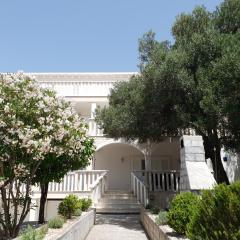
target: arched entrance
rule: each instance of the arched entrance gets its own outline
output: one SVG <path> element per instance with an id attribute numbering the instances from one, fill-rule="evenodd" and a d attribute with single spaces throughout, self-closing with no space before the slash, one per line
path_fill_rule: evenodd
<path id="1" fill-rule="evenodd" d="M 130 181 L 131 171 L 136 170 L 142 170 L 144 161 L 144 155 L 139 149 L 134 146 L 128 144 L 120 143 L 110 143 L 96 150 L 94 164 L 93 168 L 97 170 L 109 170 L 108 180 L 109 186 L 109 190 L 130 190 Z"/>

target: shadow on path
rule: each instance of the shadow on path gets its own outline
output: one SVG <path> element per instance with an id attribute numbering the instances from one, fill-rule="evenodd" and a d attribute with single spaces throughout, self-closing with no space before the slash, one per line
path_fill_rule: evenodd
<path id="1" fill-rule="evenodd" d="M 86 240 L 118 240 L 122 239 L 129 240 L 146 240 L 148 239 L 140 223 L 140 218 L 138 214 L 133 214 L 135 215 L 129 214 L 97 214 L 96 219 L 96 223 L 90 232 Z"/>

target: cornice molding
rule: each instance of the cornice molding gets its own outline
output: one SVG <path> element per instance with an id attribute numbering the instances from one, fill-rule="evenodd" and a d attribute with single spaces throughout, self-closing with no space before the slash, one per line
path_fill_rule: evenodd
<path id="1" fill-rule="evenodd" d="M 136 72 L 115 72 L 105 73 L 101 72 L 103 73 L 27 73 L 28 75 L 33 76 L 35 77 L 38 82 L 50 82 L 48 83 L 57 82 L 73 82 L 71 83 L 78 82 L 106 82 L 106 84 L 110 82 L 125 81 L 127 81 L 134 75 L 140 74 Z"/>

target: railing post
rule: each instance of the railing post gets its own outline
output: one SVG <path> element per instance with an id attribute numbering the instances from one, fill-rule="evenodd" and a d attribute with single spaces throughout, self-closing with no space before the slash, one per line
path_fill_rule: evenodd
<path id="1" fill-rule="evenodd" d="M 152 176 L 151 172 L 147 172 L 148 174 L 149 184 L 149 188 L 151 192 L 152 189 Z"/>
<path id="2" fill-rule="evenodd" d="M 160 184 L 160 173 L 157 174 L 158 184 L 158 191 L 162 190 L 161 189 Z"/>
<path id="3" fill-rule="evenodd" d="M 153 191 L 156 191 L 157 188 L 156 183 L 156 173 L 152 173 L 153 179 Z"/>
<path id="4" fill-rule="evenodd" d="M 147 200 L 147 189 L 145 187 L 144 192 L 144 206 L 145 208 L 148 203 Z"/>
<path id="5" fill-rule="evenodd" d="M 142 186 L 141 182 L 139 182 L 140 190 L 139 192 L 140 196 L 140 202 L 142 202 Z"/>
<path id="6" fill-rule="evenodd" d="M 171 182 L 171 190 L 174 191 L 174 175 L 173 177 L 174 173 L 171 173 L 171 178 L 170 176 Z"/>
<path id="7" fill-rule="evenodd" d="M 135 176 L 133 176 L 133 191 L 134 197 L 136 195 L 135 184 Z"/>
<path id="8" fill-rule="evenodd" d="M 83 175 L 84 180 L 83 183 L 83 190 L 86 191 L 87 189 L 87 176 L 86 171 Z"/>
<path id="9" fill-rule="evenodd" d="M 77 191 L 78 191 L 78 172 L 75 172 L 74 179 L 74 190 Z"/>

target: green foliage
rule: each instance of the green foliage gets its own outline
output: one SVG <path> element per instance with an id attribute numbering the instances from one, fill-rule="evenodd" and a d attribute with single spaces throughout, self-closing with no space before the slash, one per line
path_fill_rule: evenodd
<path id="1" fill-rule="evenodd" d="M 145 209 L 151 209 L 152 205 L 148 203 L 145 207 Z"/>
<path id="2" fill-rule="evenodd" d="M 150 207 L 150 212 L 153 214 L 158 214 L 160 210 L 161 209 L 157 206 L 154 206 Z"/>
<path id="3" fill-rule="evenodd" d="M 172 200 L 169 211 L 167 214 L 167 220 L 169 225 L 177 232 L 181 234 L 185 234 L 187 229 L 187 225 L 190 221 L 192 215 L 194 214 L 196 206 L 199 201 L 199 197 L 196 195 L 192 193 L 188 192 L 184 193 L 179 194 Z"/>
<path id="4" fill-rule="evenodd" d="M 204 32 L 208 29 L 211 24 L 211 14 L 203 7 L 196 7 L 193 11 L 192 13 L 188 14 L 183 13 L 178 16 L 172 28 L 172 31 L 173 35 L 177 41 L 181 39 L 181 41 L 189 39 L 195 34 L 200 34 Z M 186 42 L 184 41 L 185 42 L 181 42 L 181 44 L 185 44 Z"/>
<path id="5" fill-rule="evenodd" d="M 81 210 L 83 211 L 87 211 L 92 204 L 92 200 L 88 198 L 82 198 L 84 199 L 79 199 L 79 200 L 81 203 Z"/>
<path id="6" fill-rule="evenodd" d="M 238 0 L 226 0 L 218 6 L 215 12 L 214 11 L 216 27 L 223 33 L 235 33 L 240 30 L 240 1 Z"/>
<path id="7" fill-rule="evenodd" d="M 28 226 L 27 228 L 20 237 L 20 240 L 43 240 L 48 230 L 49 229 L 45 226 L 38 228 L 40 229 L 35 229 L 29 225 Z"/>
<path id="8" fill-rule="evenodd" d="M 192 240 L 220 240 L 224 239 L 231 240 L 236 240 L 240 239 L 240 199 L 240 182 L 237 182 L 232 185 L 228 186 L 224 184 L 218 185 L 212 190 L 207 190 L 203 192 L 201 201 L 198 202 L 196 210 L 192 216 L 191 220 L 187 227 L 187 236 Z"/>
<path id="9" fill-rule="evenodd" d="M 158 225 L 163 225 L 167 224 L 167 211 L 160 211 L 158 215 L 155 220 Z"/>
<path id="10" fill-rule="evenodd" d="M 78 210 L 74 210 L 76 211 L 72 214 L 75 216 L 81 216 L 82 212 L 82 210 L 80 209 L 76 209 Z"/>
<path id="11" fill-rule="evenodd" d="M 49 220 L 48 223 L 48 227 L 51 228 L 55 229 L 59 228 L 63 228 L 62 227 L 65 222 L 65 219 L 63 217 L 59 216 L 55 217 Z"/>
<path id="12" fill-rule="evenodd" d="M 158 43 L 155 39 L 155 33 L 152 31 L 147 31 L 149 32 L 145 33 L 141 39 L 139 39 L 139 44 L 138 51 L 139 49 L 140 66 L 139 65 L 140 69 L 141 70 L 145 69 L 144 68 L 149 62 L 151 58 L 149 57 L 152 55 L 155 50 L 156 46 Z"/>
<path id="13" fill-rule="evenodd" d="M 111 91 L 111 94 L 109 98 L 109 106 L 102 109 L 98 109 L 96 113 L 96 120 L 100 127 L 104 129 L 104 133 L 116 138 L 123 136 L 127 139 L 133 139 L 137 138 L 144 139 L 146 138 L 146 134 L 144 128 L 148 123 L 148 121 L 144 124 L 139 117 L 141 113 L 141 115 L 145 112 L 144 108 L 142 94 L 143 90 L 143 84 L 140 78 L 136 76 L 132 78 L 129 82 L 122 82 L 116 83 L 114 87 Z M 140 125 L 145 124 L 142 126 Z"/>
<path id="14" fill-rule="evenodd" d="M 194 129 L 196 133 L 203 136 L 206 158 L 211 158 L 218 183 L 223 182 L 228 183 L 228 179 L 223 167 L 220 155 L 220 147 L 231 148 L 240 151 L 240 87 L 239 83 L 240 69 L 240 0 L 226 0 L 212 13 L 207 11 L 205 7 L 197 7 L 189 14 L 179 14 L 171 30 L 176 41 L 172 45 L 168 42 L 158 42 L 155 38 L 155 33 L 149 31 L 139 40 L 140 74 L 134 77 L 128 82 L 121 82 L 116 84 L 109 97 L 109 107 L 97 111 L 97 119 L 106 134 L 112 137 L 138 140 L 140 142 L 157 142 L 167 135 L 175 136 L 179 134 L 179 130 Z"/>
<path id="15" fill-rule="evenodd" d="M 69 219 L 71 219 L 75 211 L 77 211 L 77 209 L 81 209 L 81 201 L 77 198 L 78 197 L 74 195 L 70 195 L 66 197 L 65 197 L 63 201 L 59 204 L 58 209 L 58 213 Z"/>

